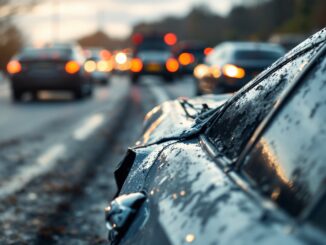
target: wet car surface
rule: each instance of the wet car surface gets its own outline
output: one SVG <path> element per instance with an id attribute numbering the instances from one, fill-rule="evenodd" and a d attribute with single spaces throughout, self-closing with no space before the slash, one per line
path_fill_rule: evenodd
<path id="1" fill-rule="evenodd" d="M 325 138 L 325 95 L 326 40 L 325 29 L 307 40 L 268 68 L 233 96 L 200 97 L 194 100 L 181 99 L 163 104 L 153 109 L 146 118 L 143 136 L 127 153 L 115 173 L 118 190 L 116 198 L 106 210 L 107 225 L 109 229 L 109 238 L 112 244 L 154 244 L 213 244 L 256 244 L 325 244 L 325 169 L 323 145 Z"/>

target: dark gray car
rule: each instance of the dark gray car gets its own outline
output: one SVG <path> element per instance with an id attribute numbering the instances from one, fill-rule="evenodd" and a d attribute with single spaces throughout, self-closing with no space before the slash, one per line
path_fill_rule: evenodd
<path id="1" fill-rule="evenodd" d="M 215 47 L 213 51 L 206 57 L 205 63 L 208 68 L 209 72 L 198 80 L 198 94 L 215 93 L 234 92 L 238 90 L 279 58 L 284 55 L 284 49 L 280 46 L 276 44 L 253 42 L 224 42 Z"/>
<path id="2" fill-rule="evenodd" d="M 15 101 L 20 101 L 24 93 L 28 92 L 36 95 L 38 91 L 43 90 L 57 91 L 64 90 L 73 93 L 76 98 L 79 99 L 92 94 L 93 86 L 91 82 L 90 74 L 85 71 L 83 67 L 85 59 L 83 56 L 79 47 L 71 44 L 55 44 L 40 48 L 25 48 L 16 56 L 12 58 L 8 64 L 7 69 L 10 75 L 12 98 Z"/>
<path id="3" fill-rule="evenodd" d="M 129 150 L 115 173 L 118 189 L 117 195 L 105 211 L 111 244 L 274 244 L 325 244 L 326 238 L 326 153 L 324 145 L 326 141 L 326 28 L 304 42 L 262 73 L 232 97 L 222 96 L 201 97 L 191 100 L 180 100 L 164 103 L 150 112 L 146 119 L 144 133 L 139 142 Z"/>

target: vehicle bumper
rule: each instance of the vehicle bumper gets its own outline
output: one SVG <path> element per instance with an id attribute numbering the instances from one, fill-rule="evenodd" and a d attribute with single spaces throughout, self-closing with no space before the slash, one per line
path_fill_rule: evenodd
<path id="1" fill-rule="evenodd" d="M 131 72 L 132 75 L 135 76 L 150 75 L 166 77 L 172 76 L 176 73 L 172 73 L 167 70 L 165 66 L 165 64 L 149 63 L 145 63 L 143 69 L 139 72 Z"/>
<path id="2" fill-rule="evenodd" d="M 50 74 L 17 74 L 12 76 L 11 77 L 11 86 L 16 89 L 25 90 L 72 90 L 80 87 L 84 84 L 89 83 L 89 79 L 80 74 L 76 74 L 72 75 L 68 74 L 54 74 L 56 75 Z"/>
<path id="3" fill-rule="evenodd" d="M 93 82 L 98 83 L 96 82 L 100 82 L 104 80 L 108 80 L 110 77 L 110 73 L 104 72 L 95 72 L 91 74 L 91 78 Z"/>

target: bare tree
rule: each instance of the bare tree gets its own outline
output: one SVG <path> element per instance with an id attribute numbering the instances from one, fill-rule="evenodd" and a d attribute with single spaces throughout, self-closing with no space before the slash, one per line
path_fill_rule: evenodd
<path id="1" fill-rule="evenodd" d="M 12 18 L 16 14 L 28 11 L 37 3 L 37 0 L 24 0 L 16 1 L 4 0 L 0 0 L 0 37 L 1 35 L 0 44 L 0 51 L 1 55 L 0 58 L 0 70 L 4 70 L 9 59 L 21 48 L 22 44 L 22 37 L 20 32 L 17 28 L 12 22 Z"/>

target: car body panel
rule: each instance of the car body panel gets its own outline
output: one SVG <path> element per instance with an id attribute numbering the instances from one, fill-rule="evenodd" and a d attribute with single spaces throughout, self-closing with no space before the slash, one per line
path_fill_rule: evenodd
<path id="1" fill-rule="evenodd" d="M 200 129 L 200 127 L 196 122 L 193 117 L 202 109 L 204 104 L 211 108 L 216 108 L 222 105 L 231 95 L 229 93 L 224 95 L 215 95 L 205 96 L 200 98 L 196 98 L 189 100 L 187 98 L 186 111 L 182 106 L 183 97 L 175 101 L 168 101 L 158 106 L 153 109 L 146 115 L 144 123 L 144 132 L 140 140 L 136 144 L 137 146 L 141 146 L 154 143 L 168 139 L 177 137 L 181 137 L 190 133 L 195 130 L 195 131 Z"/>
<path id="2" fill-rule="evenodd" d="M 71 74 L 59 74 L 52 71 L 43 73 L 38 71 L 39 72 L 22 73 L 11 76 L 11 86 L 12 86 L 18 89 L 25 90 L 62 90 L 69 89 L 73 90 L 79 87 L 83 84 L 87 84 L 87 80 L 83 76 L 79 74 L 69 75 Z"/>
<path id="3" fill-rule="evenodd" d="M 289 224 L 281 220 L 266 216 L 264 209 L 255 203 L 253 199 L 236 186 L 231 180 L 204 152 L 197 139 L 185 142 L 175 142 L 166 147 L 148 171 L 146 181 L 145 189 L 148 193 L 148 199 L 151 204 L 149 216 L 145 226 L 136 237 L 129 233 L 129 239 L 136 239 L 138 244 L 149 244 L 147 234 L 151 234 L 156 227 L 151 224 L 160 224 L 165 234 L 170 240 L 170 244 L 243 244 L 243 240 L 248 244 L 260 243 L 269 244 L 274 244 L 280 241 L 290 244 L 302 244 L 294 236 L 288 236 Z M 131 191 L 123 188 L 122 193 Z M 167 244 L 158 242 L 155 244 Z M 156 215 L 151 216 L 152 212 Z"/>

